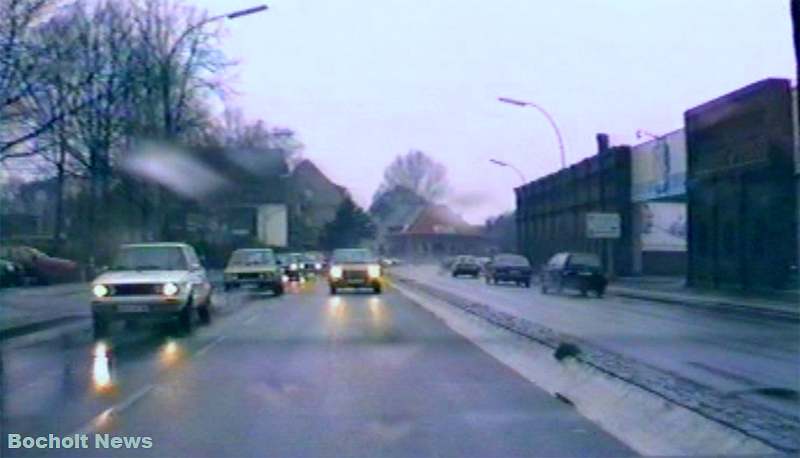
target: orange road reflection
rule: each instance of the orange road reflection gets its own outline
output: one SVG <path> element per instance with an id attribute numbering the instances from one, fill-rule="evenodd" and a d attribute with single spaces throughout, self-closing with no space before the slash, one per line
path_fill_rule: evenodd
<path id="1" fill-rule="evenodd" d="M 92 375 L 92 384 L 95 392 L 100 394 L 112 391 L 114 387 L 114 381 L 112 375 L 112 362 L 111 353 L 108 345 L 105 342 L 101 341 L 95 345 L 93 352 Z"/>

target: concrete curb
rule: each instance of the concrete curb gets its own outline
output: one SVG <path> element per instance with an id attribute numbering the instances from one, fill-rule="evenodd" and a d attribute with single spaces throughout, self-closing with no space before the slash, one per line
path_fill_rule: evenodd
<path id="1" fill-rule="evenodd" d="M 789 320 L 793 322 L 800 322 L 800 306 L 797 312 L 768 308 L 755 307 L 723 300 L 705 300 L 697 298 L 689 298 L 672 295 L 667 293 L 663 294 L 657 292 L 645 291 L 639 291 L 632 288 L 621 288 L 609 285 L 607 293 L 620 297 L 645 300 L 667 304 L 696 307 L 700 307 L 718 312 L 731 313 L 777 319 Z"/>
<path id="2" fill-rule="evenodd" d="M 30 334 L 80 320 L 90 318 L 86 315 L 70 314 L 61 316 L 29 321 L 0 329 L 0 342 L 14 338 Z"/>

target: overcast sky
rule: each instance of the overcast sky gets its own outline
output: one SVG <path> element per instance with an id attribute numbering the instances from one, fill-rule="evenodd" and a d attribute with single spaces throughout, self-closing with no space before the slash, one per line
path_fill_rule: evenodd
<path id="1" fill-rule="evenodd" d="M 447 201 L 473 223 L 514 207 L 512 188 L 520 183 L 513 171 L 489 164 L 492 157 L 516 164 L 530 180 L 559 168 L 557 144 L 552 129 L 538 112 L 499 103 L 495 97 L 506 96 L 535 101 L 550 112 L 562 130 L 569 164 L 596 153 L 595 133 L 609 132 L 613 144 L 636 144 L 635 131 L 640 128 L 661 134 L 681 127 L 686 109 L 765 77 L 793 77 L 794 65 L 788 0 L 610 0 L 604 1 L 466 0 L 269 0 L 270 11 L 228 22 L 222 45 L 227 54 L 239 62 L 229 82 L 239 93 L 231 103 L 240 107 L 248 118 L 294 129 L 306 147 L 305 152 L 331 179 L 349 188 L 359 204 L 367 206 L 385 168 L 397 154 L 413 149 L 421 149 L 446 166 L 453 191 Z M 263 0 L 195 0 L 191 2 L 215 15 L 250 6 Z"/>

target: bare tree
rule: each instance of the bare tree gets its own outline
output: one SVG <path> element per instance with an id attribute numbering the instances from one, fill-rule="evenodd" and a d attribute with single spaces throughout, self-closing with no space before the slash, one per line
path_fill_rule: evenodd
<path id="1" fill-rule="evenodd" d="M 46 13 L 52 2 L 47 0 L 1 0 L 0 5 L 0 160 L 12 157 L 24 156 L 24 154 L 14 150 L 17 146 L 35 137 L 48 128 L 51 123 L 47 123 L 31 127 L 27 121 L 23 103 L 25 98 L 34 93 L 37 89 L 35 74 L 37 70 L 39 51 L 31 37 L 34 24 Z"/>
<path id="2" fill-rule="evenodd" d="M 412 191 L 420 197 L 428 201 L 437 201 L 442 199 L 447 191 L 446 169 L 443 165 L 435 161 L 420 150 L 412 150 L 404 155 L 397 156 L 394 161 L 384 170 L 383 181 L 378 190 L 378 195 L 396 188 L 404 188 Z"/>

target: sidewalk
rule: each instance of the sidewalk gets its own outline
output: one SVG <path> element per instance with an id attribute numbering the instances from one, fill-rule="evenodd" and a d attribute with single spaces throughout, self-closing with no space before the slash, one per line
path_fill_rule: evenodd
<path id="1" fill-rule="evenodd" d="M 783 318 L 800 321 L 800 291 L 787 291 L 764 295 L 696 289 L 687 287 L 683 278 L 677 277 L 622 277 L 609 284 L 607 292 L 616 296 L 648 300 L 665 303 L 711 308 L 720 311 L 737 311 Z"/>
<path id="2" fill-rule="evenodd" d="M 8 288 L 0 290 L 0 340 L 12 337 L 32 328 L 37 328 L 52 324 L 90 316 L 89 301 L 89 287 L 87 283 L 70 283 L 47 286 L 23 287 Z"/>

